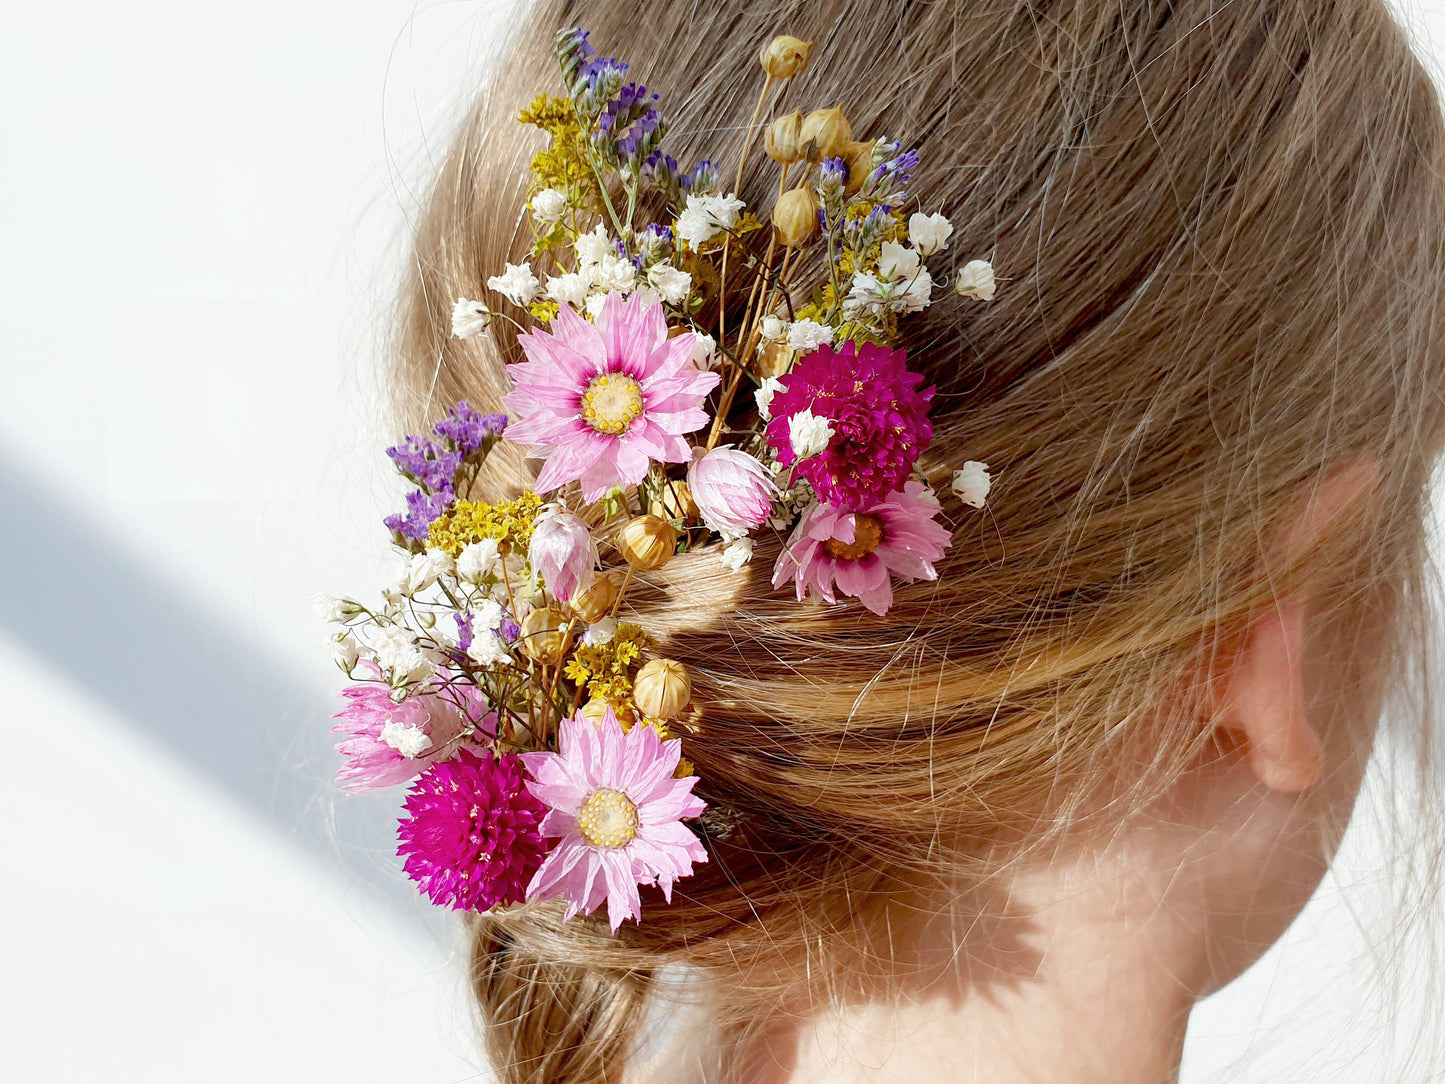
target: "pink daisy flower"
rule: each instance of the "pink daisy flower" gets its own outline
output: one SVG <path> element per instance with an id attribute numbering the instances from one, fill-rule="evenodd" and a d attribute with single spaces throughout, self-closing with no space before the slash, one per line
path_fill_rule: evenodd
<path id="1" fill-rule="evenodd" d="M 584 500 L 594 502 L 615 485 L 633 485 L 645 478 L 651 461 L 686 463 L 692 455 L 684 436 L 709 422 L 701 404 L 720 380 L 720 373 L 699 371 L 691 363 L 694 335 L 685 333 L 669 338 L 662 305 L 635 294 L 626 302 L 615 292 L 607 294 L 594 326 L 563 303 L 548 332 L 534 330 L 518 337 L 528 361 L 507 367 L 516 387 L 502 402 L 517 419 L 508 427 L 508 439 L 539 447 L 546 460 L 535 487 L 544 494 L 576 479 L 581 482 Z"/>
<path id="2" fill-rule="evenodd" d="M 537 752 L 520 755 L 535 781 L 527 786 L 550 810 L 540 827 L 544 836 L 561 836 L 527 887 L 527 900 L 563 897 L 567 904 L 564 920 L 597 909 L 605 900 L 613 933 L 626 918 L 640 919 L 639 885 L 659 885 L 669 901 L 674 880 L 691 875 L 693 864 L 708 859 L 700 840 L 680 821 L 701 814 L 706 804 L 690 793 L 697 777 L 673 778 L 680 759 L 680 740 L 662 741 L 651 726 L 636 726 L 626 733 L 609 707 L 598 725 L 579 714 L 561 723 L 558 753 Z"/>
<path id="3" fill-rule="evenodd" d="M 405 815 L 398 825 L 398 854 L 405 857 L 404 870 L 435 904 L 480 912 L 498 905 L 523 902 L 524 888 L 543 860 L 547 848 L 538 828 L 547 810 L 527 789 L 524 771 L 518 757 L 461 750 L 455 759 L 431 765 L 406 796 Z"/>
<path id="4" fill-rule="evenodd" d="M 778 559 L 772 580 L 775 589 L 792 577 L 799 602 L 810 588 L 830 604 L 836 601 L 835 592 L 858 598 L 873 613 L 883 616 L 892 604 L 891 576 L 897 575 L 907 580 L 933 580 L 938 577 L 932 562 L 941 559 L 951 537 L 949 530 L 934 522 L 940 503 L 927 487 L 915 480 L 881 500 L 872 502 L 853 513 L 819 501 L 804 512 Z"/>
<path id="5" fill-rule="evenodd" d="M 456 740 L 469 722 L 486 735 L 495 735 L 497 717 L 478 689 L 461 681 L 447 686 L 443 673 L 434 677 L 431 692 L 411 696 L 399 704 L 392 701 L 389 687 L 381 681 L 381 671 L 371 662 L 360 663 L 372 673 L 374 680 L 354 683 L 341 691 L 348 705 L 333 717 L 339 720 L 331 732 L 349 735 L 335 746 L 348 760 L 338 771 L 337 783 L 350 794 L 405 783 L 435 761 L 453 756 L 468 739 Z"/>

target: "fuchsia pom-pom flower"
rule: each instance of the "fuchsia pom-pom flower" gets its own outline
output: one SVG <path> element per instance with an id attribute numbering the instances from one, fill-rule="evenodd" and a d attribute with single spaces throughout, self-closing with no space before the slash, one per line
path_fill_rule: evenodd
<path id="1" fill-rule="evenodd" d="M 529 361 L 507 367 L 516 387 L 502 402 L 517 418 L 507 430 L 508 439 L 538 446 L 547 459 L 535 486 L 539 493 L 549 492 L 568 482 L 580 479 L 585 502 L 598 501 L 613 485 L 634 485 L 645 478 L 651 461 L 681 463 L 689 460 L 692 451 L 684 437 L 709 421 L 702 402 L 722 378 L 715 372 L 699 372 L 691 363 L 694 336 L 688 332 L 670 338 L 662 304 L 635 294 L 625 302 L 616 292 L 607 294 L 594 326 L 563 303 L 548 332 L 533 330 L 518 338 Z"/>
<path id="2" fill-rule="evenodd" d="M 799 360 L 791 372 L 780 378 L 781 388 L 772 395 L 767 437 L 783 466 L 795 466 L 795 476 L 807 479 L 822 500 L 843 510 L 854 510 L 883 499 L 903 485 L 919 456 L 932 439 L 933 427 L 926 414 L 935 388 L 918 389 L 924 376 L 906 369 L 906 352 L 871 344 L 858 345 L 849 340 L 839 351 L 825 345 Z M 805 410 L 828 422 L 834 434 L 824 451 L 799 461 L 791 441 L 789 419 Z"/>
<path id="3" fill-rule="evenodd" d="M 933 580 L 938 577 L 932 562 L 941 559 L 951 538 L 949 530 L 933 521 L 940 507 L 936 496 L 920 482 L 910 480 L 903 490 L 851 512 L 820 502 L 810 506 L 798 522 L 775 566 L 772 586 L 779 587 L 790 578 L 795 580 L 797 597 L 801 602 L 810 588 L 830 604 L 835 602 L 837 593 L 858 598 L 869 609 L 881 617 L 892 604 L 892 574 L 908 580 Z"/>
<path id="4" fill-rule="evenodd" d="M 688 489 L 707 526 L 729 540 L 743 536 L 767 521 L 771 510 L 771 500 L 776 488 L 766 467 L 753 456 L 733 448 L 719 447 L 693 460 L 687 478 Z"/>
<path id="5" fill-rule="evenodd" d="M 524 898 L 525 887 L 542 862 L 546 849 L 539 827 L 547 810 L 529 791 L 518 755 L 480 755 L 464 750 L 454 760 L 439 762 L 428 769 L 409 792 L 404 805 L 407 816 L 398 824 L 399 854 L 405 856 L 404 870 L 435 904 L 480 912 L 500 904 L 520 903 Z"/>
<path id="6" fill-rule="evenodd" d="M 380 681 L 381 672 L 372 662 L 362 662 L 361 669 L 372 674 L 372 681 L 358 682 L 341 690 L 348 705 L 333 717 L 339 720 L 331 732 L 349 735 L 335 746 L 348 759 L 338 772 L 338 782 L 348 794 L 405 783 L 434 761 L 452 756 L 466 739 L 456 741 L 468 722 L 487 735 L 495 733 L 496 717 L 480 691 L 468 683 L 447 684 L 444 674 L 434 678 L 431 692 L 414 695 L 399 703 L 392 702 L 390 689 Z"/>
<path id="7" fill-rule="evenodd" d="M 542 516 L 534 526 L 529 548 L 529 563 L 543 575 L 546 586 L 557 600 L 566 602 L 578 592 L 587 588 L 595 578 L 599 555 L 596 541 L 586 523 L 577 515 L 561 510 Z"/>
<path id="8" fill-rule="evenodd" d="M 637 725 L 625 734 L 610 707 L 598 725 L 579 714 L 560 723 L 558 753 L 536 752 L 520 754 L 535 781 L 527 786 L 550 810 L 540 828 L 544 836 L 562 836 L 527 887 L 527 899 L 565 898 L 565 922 L 580 912 L 590 913 L 606 901 L 610 926 L 614 932 L 626 918 L 640 918 L 639 884 L 659 884 L 669 902 L 674 880 L 691 875 L 693 864 L 708 859 L 699 839 L 680 821 L 703 813 L 705 803 L 690 793 L 697 777 L 673 778 L 680 759 L 680 740 L 662 741 L 652 727 Z"/>

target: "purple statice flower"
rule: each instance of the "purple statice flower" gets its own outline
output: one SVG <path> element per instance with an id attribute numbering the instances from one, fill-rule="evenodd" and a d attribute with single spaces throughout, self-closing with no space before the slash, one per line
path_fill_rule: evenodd
<path id="1" fill-rule="evenodd" d="M 680 185 L 684 194 L 701 195 L 720 195 L 721 187 L 720 174 L 715 164 L 709 159 L 705 159 L 690 171 L 680 177 Z"/>
<path id="2" fill-rule="evenodd" d="M 404 515 L 399 513 L 388 516 L 383 521 L 387 528 L 409 539 L 424 541 L 428 536 L 430 525 L 437 518 L 442 515 L 455 499 L 454 493 L 449 487 L 432 495 L 420 490 L 413 491 L 406 496 L 407 511 Z"/>
<path id="3" fill-rule="evenodd" d="M 473 409 L 467 401 L 462 400 L 442 419 L 433 427 L 433 434 L 440 440 L 449 442 L 452 448 L 466 456 L 487 451 L 501 438 L 508 422 L 506 414 L 482 414 Z"/>
<path id="4" fill-rule="evenodd" d="M 470 911 L 484 911 L 498 905 L 519 903 L 549 850 L 539 829 L 548 807 L 530 792 L 521 760 L 517 755 L 498 756 L 462 750 L 455 759 L 434 764 L 422 774 L 404 800 L 405 815 L 398 825 L 399 855 L 405 857 L 404 871 L 435 904 Z"/>
<path id="5" fill-rule="evenodd" d="M 515 642 L 521 636 L 521 625 L 509 614 L 504 612 L 501 622 L 498 627 L 497 634 L 508 644 Z"/>
<path id="6" fill-rule="evenodd" d="M 643 179 L 662 193 L 671 205 L 680 205 L 683 201 L 680 168 L 677 160 L 659 150 L 654 150 L 644 162 L 641 171 Z"/>
<path id="7" fill-rule="evenodd" d="M 781 387 L 772 397 L 766 436 L 783 466 L 792 466 L 795 477 L 806 478 L 822 500 L 846 513 L 883 499 L 904 484 L 919 456 L 932 439 L 933 427 L 926 414 L 935 388 L 920 388 L 924 375 L 907 370 L 905 351 L 849 341 L 837 350 L 827 344 L 798 360 L 792 371 L 780 378 Z M 800 460 L 792 440 L 790 418 L 805 411 L 828 422 L 833 434 L 824 450 Z"/>
<path id="8" fill-rule="evenodd" d="M 472 625 L 472 616 L 470 612 L 464 613 L 453 613 L 453 618 L 458 628 L 458 632 L 456 644 L 456 651 L 460 656 L 464 656 L 473 643 L 475 634 Z"/>
<path id="9" fill-rule="evenodd" d="M 576 78 L 569 88 L 570 95 L 580 115 L 590 121 L 601 113 L 607 104 L 621 93 L 629 66 L 626 62 L 611 58 L 592 56 L 582 63 L 578 70 Z"/>
<path id="10" fill-rule="evenodd" d="M 555 40 L 555 51 L 563 73 L 564 84 L 570 88 L 577 79 L 579 71 L 595 54 L 588 40 L 590 32 L 574 27 L 559 31 Z"/>
<path id="11" fill-rule="evenodd" d="M 874 153 L 874 162 L 879 162 L 864 181 L 859 193 L 860 197 L 874 202 L 898 205 L 905 195 L 904 188 L 920 163 L 920 156 L 916 148 L 899 153 L 899 143 L 882 144 Z"/>
<path id="12" fill-rule="evenodd" d="M 386 453 L 393 461 L 400 473 L 430 494 L 453 488 L 456 474 L 464 459 L 464 455 L 426 438 L 409 434 L 400 444 L 386 449 Z"/>
<path id="13" fill-rule="evenodd" d="M 891 207 L 885 204 L 873 208 L 862 220 L 845 220 L 843 226 L 843 242 L 845 247 L 856 253 L 867 253 L 884 238 L 885 232 L 892 224 Z"/>
<path id="14" fill-rule="evenodd" d="M 673 232 L 669 227 L 655 223 L 650 225 L 638 235 L 636 242 L 638 269 L 644 271 L 656 264 L 668 260 L 672 254 L 674 243 Z"/>

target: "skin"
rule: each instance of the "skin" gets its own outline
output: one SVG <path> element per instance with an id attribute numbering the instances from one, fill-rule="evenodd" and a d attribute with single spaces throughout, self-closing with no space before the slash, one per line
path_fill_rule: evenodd
<path id="1" fill-rule="evenodd" d="M 960 891 L 955 915 L 924 925 L 917 939 L 918 966 L 932 969 L 931 982 L 905 1000 L 843 1008 L 778 1032 L 742 1054 L 744 1079 L 762 1084 L 838 1084 L 1012 1082 L 1147 1084 L 1177 1080 L 1188 1015 L 1198 999 L 1220 988 L 1259 958 L 1301 911 L 1328 867 L 1357 795 L 1381 707 L 1388 648 L 1384 603 L 1365 599 L 1344 609 L 1324 605 L 1337 589 L 1322 583 L 1268 606 L 1207 672 L 1200 725 L 1213 728 L 1213 745 L 1173 789 L 1100 840 L 1077 844 L 1013 875 L 999 894 L 983 902 Z M 1307 496 L 1276 547 L 1284 557 L 1315 550 L 1334 523 L 1370 491 L 1374 472 L 1368 464 L 1350 463 L 1334 471 Z M 960 937 L 960 913 L 972 927 Z"/>

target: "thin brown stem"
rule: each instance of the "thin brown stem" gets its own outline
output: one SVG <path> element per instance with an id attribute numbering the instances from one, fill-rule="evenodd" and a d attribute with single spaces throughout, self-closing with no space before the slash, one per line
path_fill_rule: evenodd
<path id="1" fill-rule="evenodd" d="M 744 172 L 755 130 L 774 80 L 774 76 L 769 74 L 765 82 L 746 132 L 745 140 L 739 162 L 736 182 L 734 188 L 734 196 L 740 191 Z"/>

